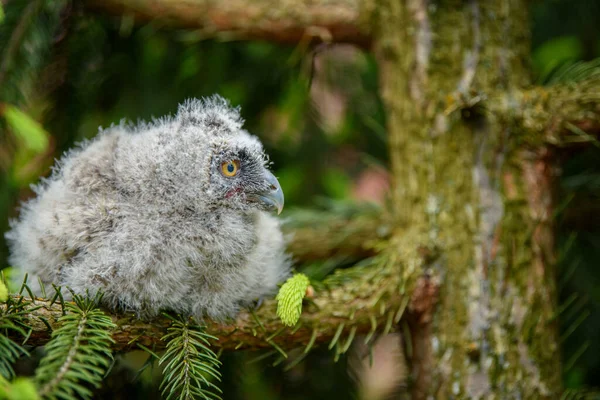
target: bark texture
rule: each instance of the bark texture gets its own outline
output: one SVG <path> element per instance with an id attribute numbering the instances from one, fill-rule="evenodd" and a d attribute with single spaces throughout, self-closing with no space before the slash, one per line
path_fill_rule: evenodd
<path id="1" fill-rule="evenodd" d="M 367 25 L 361 24 L 361 2 L 357 0 L 321 0 L 307 1 L 283 0 L 275 2 L 267 0 L 255 0 L 250 2 L 243 0 L 88 0 L 87 3 L 91 8 L 115 14 L 121 14 L 141 20 L 153 20 L 162 25 L 181 27 L 194 28 L 199 38 L 216 37 L 223 40 L 242 39 L 262 39 L 287 43 L 296 43 L 300 41 L 334 42 L 344 42 L 357 44 L 363 47 L 368 47 L 370 39 L 366 32 Z"/>
<path id="2" fill-rule="evenodd" d="M 373 26 L 377 26 L 375 49 L 381 70 L 381 91 L 387 110 L 396 223 L 401 229 L 390 243 L 413 242 L 411 246 L 437 249 L 441 257 L 428 271 L 440 284 L 440 300 L 431 319 L 429 307 L 411 322 L 413 339 L 418 344 L 413 355 L 413 398 L 555 398 L 560 390 L 560 362 L 554 311 L 556 306 L 550 217 L 552 176 L 544 151 L 526 151 L 522 140 L 528 111 L 492 113 L 496 106 L 487 103 L 501 96 L 513 96 L 528 87 L 529 19 L 526 2 L 521 0 L 432 2 L 425 0 L 382 0 L 376 8 Z"/>

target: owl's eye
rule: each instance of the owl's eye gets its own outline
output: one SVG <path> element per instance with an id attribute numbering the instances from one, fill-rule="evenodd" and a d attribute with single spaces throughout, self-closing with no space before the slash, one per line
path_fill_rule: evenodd
<path id="1" fill-rule="evenodd" d="M 236 175 L 239 171 L 239 161 L 237 160 L 230 160 L 232 161 L 227 161 L 222 163 L 221 166 L 221 171 L 224 176 L 228 177 L 232 177 Z"/>

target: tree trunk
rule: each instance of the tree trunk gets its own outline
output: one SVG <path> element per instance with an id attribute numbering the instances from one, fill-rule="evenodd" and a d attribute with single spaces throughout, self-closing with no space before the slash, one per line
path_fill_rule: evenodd
<path id="1" fill-rule="evenodd" d="M 439 302 L 432 313 L 431 304 L 411 308 L 413 398 L 556 398 L 560 387 L 560 364 L 555 318 L 556 300 L 552 251 L 551 200 L 552 173 L 546 152 L 517 148 L 517 140 L 521 135 L 520 128 L 512 118 L 501 118 L 489 112 L 491 99 L 510 96 L 528 85 L 529 21 L 527 2 L 520 0 L 485 1 L 481 0 L 432 2 L 425 0 L 381 0 L 375 15 L 375 51 L 379 61 L 381 93 L 386 106 L 393 179 L 393 204 L 397 229 L 393 241 L 403 248 L 423 248 L 440 255 L 430 260 L 427 270 L 413 270 L 411 279 L 426 275 L 426 285 L 440 284 Z M 417 290 L 424 285 L 422 278 L 417 281 Z"/>

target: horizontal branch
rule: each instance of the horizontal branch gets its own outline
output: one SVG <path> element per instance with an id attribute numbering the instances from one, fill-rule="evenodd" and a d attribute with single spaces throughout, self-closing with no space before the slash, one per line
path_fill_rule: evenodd
<path id="1" fill-rule="evenodd" d="M 558 84 L 546 87 L 540 86 L 508 95 L 501 93 L 500 98 L 492 100 L 489 105 L 493 112 L 497 117 L 516 122 L 522 134 L 520 138 L 524 143 L 536 147 L 547 144 L 561 147 L 571 145 L 597 143 L 600 134 L 600 80 L 597 76 L 583 81 Z"/>
<path id="2" fill-rule="evenodd" d="M 234 321 L 225 322 L 205 321 L 207 333 L 219 338 L 214 347 L 227 350 L 238 349 L 250 349 L 254 350 L 279 347 L 287 350 L 304 346 L 311 342 L 317 344 L 331 340 L 336 335 L 342 345 L 352 331 L 352 336 L 371 332 L 375 333 L 393 329 L 394 324 L 387 322 L 401 316 L 407 302 L 399 294 L 382 298 L 375 313 L 373 309 L 373 296 L 381 292 L 377 289 L 361 298 L 348 295 L 346 286 L 335 290 L 322 292 L 305 305 L 299 325 L 295 328 L 284 328 L 276 314 L 276 305 L 274 301 L 267 301 L 257 311 L 242 311 Z M 150 320 L 140 320 L 134 314 L 113 313 L 105 310 L 112 317 L 113 321 L 118 327 L 113 333 L 114 351 L 123 351 L 139 349 L 138 344 L 157 349 L 163 348 L 165 343 L 160 340 L 167 333 L 166 329 L 170 324 L 170 320 L 163 317 Z M 62 306 L 58 303 L 50 304 L 49 300 L 37 299 L 27 307 L 31 312 L 27 314 L 26 324 L 32 327 L 32 332 L 26 343 L 35 346 L 44 345 L 50 338 L 51 331 L 46 324 L 53 330 L 58 327 L 58 319 L 62 314 Z"/>
<path id="3" fill-rule="evenodd" d="M 87 4 L 92 8 L 114 15 L 122 15 L 133 17 L 137 20 L 156 20 L 167 26 L 196 29 L 200 38 L 243 39 L 260 39 L 288 43 L 296 43 L 308 39 L 313 39 L 319 42 L 340 42 L 353 43 L 367 48 L 371 40 L 360 25 L 361 9 L 359 0 L 317 0 L 313 1 L 289 0 L 275 2 L 268 0 L 229 0 L 225 1 L 215 0 L 88 0 Z"/>
<path id="4" fill-rule="evenodd" d="M 416 246 L 411 246 L 415 251 L 402 252 L 404 257 L 409 258 L 406 254 L 413 254 L 417 261 L 403 260 L 389 262 L 383 254 L 372 257 L 367 265 L 337 270 L 318 285 L 314 295 L 306 300 L 300 321 L 296 328 L 284 328 L 276 314 L 275 300 L 266 301 L 256 312 L 244 311 L 239 314 L 235 321 L 221 322 L 206 320 L 207 332 L 219 338 L 214 346 L 224 349 L 250 349 L 275 348 L 290 349 L 335 339 L 338 352 L 345 351 L 344 341 L 352 339 L 357 334 L 390 331 L 403 313 L 408 304 L 407 289 L 407 275 L 402 273 L 402 263 L 418 264 L 423 256 Z M 291 238 L 289 247 L 296 261 L 310 261 L 332 257 L 363 257 L 375 254 L 374 246 L 387 242 L 390 230 L 386 225 L 381 208 L 354 206 L 341 212 L 301 211 L 292 212 L 293 218 L 284 226 Z M 124 351 L 137 348 L 139 344 L 149 347 L 162 348 L 161 337 L 165 335 L 169 320 L 165 318 L 157 318 L 149 321 L 139 320 L 134 313 L 116 313 L 106 310 L 118 327 L 114 332 L 115 350 Z M 27 343 L 31 345 L 43 345 L 49 340 L 51 332 L 57 327 L 58 319 L 62 314 L 62 305 L 43 299 L 37 299 L 26 307 L 31 311 L 26 314 L 27 324 L 33 328 Z"/>
<path id="5" fill-rule="evenodd" d="M 306 301 L 299 323 L 293 328 L 283 326 L 276 314 L 276 304 L 274 300 L 266 301 L 257 311 L 242 311 L 234 321 L 221 322 L 208 320 L 204 321 L 207 333 L 217 337 L 214 347 L 226 350 L 241 349 L 258 350 L 271 348 L 283 353 L 287 350 L 329 342 L 331 348 L 335 348 L 336 353 L 343 354 L 357 335 L 366 334 L 371 339 L 377 334 L 384 334 L 393 331 L 407 309 L 415 309 L 417 314 L 427 312 L 419 308 L 424 300 L 420 291 L 416 291 L 413 299 L 402 283 L 403 276 L 399 265 L 384 262 L 375 264 L 357 274 L 340 272 L 337 277 L 345 283 L 336 287 L 321 289 Z M 166 344 L 160 340 L 166 333 L 171 320 L 162 317 L 151 320 L 139 320 L 134 313 L 115 313 L 105 310 L 117 326 L 111 337 L 115 340 L 114 351 L 124 351 L 138 349 L 138 344 L 160 350 Z M 35 346 L 44 345 L 50 338 L 51 332 L 59 326 L 58 320 L 63 314 L 62 305 L 43 299 L 36 299 L 26 306 L 23 313 L 26 319 L 24 323 L 33 329 L 26 343 Z M 429 302 L 435 302 L 436 295 L 432 294 Z"/>
<path id="6" fill-rule="evenodd" d="M 391 233 L 390 221 L 380 207 L 368 205 L 354 205 L 345 210 L 337 211 L 307 211 L 297 210 L 291 211 L 283 228 L 289 239 L 288 252 L 293 255 L 295 263 L 304 263 L 333 258 L 363 259 L 376 255 L 375 248 L 377 241 L 388 239 Z"/>

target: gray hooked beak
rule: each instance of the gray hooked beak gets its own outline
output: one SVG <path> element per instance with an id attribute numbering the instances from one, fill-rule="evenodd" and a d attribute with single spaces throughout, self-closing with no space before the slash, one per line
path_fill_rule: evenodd
<path id="1" fill-rule="evenodd" d="M 258 198 L 270 208 L 276 209 L 279 216 L 283 208 L 284 204 L 284 195 L 280 185 L 277 179 L 268 169 L 265 173 L 265 180 L 268 184 L 268 188 L 263 192 L 258 195 Z"/>

